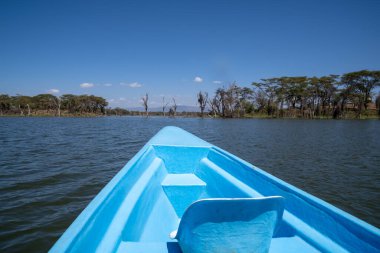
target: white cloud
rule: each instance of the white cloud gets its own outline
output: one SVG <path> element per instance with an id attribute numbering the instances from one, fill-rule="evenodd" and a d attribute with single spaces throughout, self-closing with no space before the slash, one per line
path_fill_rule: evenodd
<path id="1" fill-rule="evenodd" d="M 216 80 L 212 82 L 215 84 L 221 84 L 222 82 L 223 81 Z"/>
<path id="2" fill-rule="evenodd" d="M 113 104 L 116 105 L 122 105 L 126 103 L 127 101 L 128 103 L 128 99 L 124 97 L 121 97 L 117 98 L 113 98 L 107 99 L 108 102 Z"/>
<path id="3" fill-rule="evenodd" d="M 142 84 L 141 84 L 137 82 L 132 82 L 134 83 L 130 83 L 128 86 L 131 88 L 138 88 L 142 87 Z"/>
<path id="4" fill-rule="evenodd" d="M 109 87 L 113 85 L 110 83 L 105 83 L 104 86 Z"/>
<path id="5" fill-rule="evenodd" d="M 143 86 L 141 83 L 135 82 L 131 83 L 127 83 L 121 82 L 120 85 L 123 86 L 127 86 L 131 88 L 139 88 Z"/>
<path id="6" fill-rule="evenodd" d="M 200 83 L 204 81 L 203 80 L 201 77 L 197 76 L 194 78 L 194 82 Z"/>
<path id="7" fill-rule="evenodd" d="M 80 87 L 83 88 L 90 88 L 94 86 L 94 84 L 92 83 L 84 83 L 80 84 Z"/>
<path id="8" fill-rule="evenodd" d="M 48 93 L 53 93 L 51 94 L 58 93 L 61 91 L 57 89 L 50 89 L 49 88 Z"/>

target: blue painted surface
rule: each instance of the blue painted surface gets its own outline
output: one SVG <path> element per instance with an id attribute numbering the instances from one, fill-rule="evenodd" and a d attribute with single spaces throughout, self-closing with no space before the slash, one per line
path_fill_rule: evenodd
<path id="1" fill-rule="evenodd" d="M 181 252 L 177 241 L 169 238 L 170 231 L 177 230 L 186 207 L 196 200 L 210 198 L 253 198 L 269 196 L 282 196 L 285 200 L 285 209 L 277 231 L 271 240 L 269 252 L 380 252 L 380 230 L 309 194 L 280 180 L 231 154 L 202 140 L 179 128 L 167 126 L 151 139 L 125 166 L 94 199 L 59 239 L 49 252 Z"/>
<path id="2" fill-rule="evenodd" d="M 264 253 L 269 252 L 272 237 L 276 229 L 281 221 L 284 208 L 284 198 L 277 196 L 272 197 L 254 198 L 216 198 L 199 200 L 190 205 L 182 217 L 176 237 L 184 253 L 223 252 L 231 252 L 242 253 L 249 252 Z"/>

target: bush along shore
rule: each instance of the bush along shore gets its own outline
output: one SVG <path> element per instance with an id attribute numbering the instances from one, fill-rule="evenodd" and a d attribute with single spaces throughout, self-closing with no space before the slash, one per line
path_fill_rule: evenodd
<path id="1" fill-rule="evenodd" d="M 340 75 L 333 75 L 318 77 L 308 77 L 304 76 L 292 77 L 282 77 L 262 79 L 258 82 L 253 82 L 250 87 L 242 87 L 235 82 L 226 87 L 219 87 L 212 96 L 205 92 L 200 91 L 197 95 L 197 100 L 200 112 L 177 112 L 177 104 L 174 97 L 170 102 L 162 98 L 162 111 L 149 112 L 149 97 L 148 92 L 141 100 L 144 111 L 129 111 L 123 108 L 109 108 L 106 99 L 92 95 L 77 95 L 67 94 L 60 96 L 55 96 L 51 94 L 41 94 L 34 96 L 25 96 L 21 95 L 11 96 L 4 94 L 0 94 L 0 116 L 73 116 L 82 117 L 123 115 L 140 116 L 199 117 L 228 118 L 295 118 L 318 119 L 357 119 L 380 118 L 380 93 L 376 94 L 376 90 L 380 85 L 380 71 L 363 70 Z"/>

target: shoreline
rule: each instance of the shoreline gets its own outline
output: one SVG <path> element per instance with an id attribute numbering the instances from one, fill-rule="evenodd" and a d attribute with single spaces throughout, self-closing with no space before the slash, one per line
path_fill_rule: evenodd
<path id="1" fill-rule="evenodd" d="M 212 117 L 208 115 L 203 117 L 194 115 L 196 113 L 191 113 L 191 115 L 178 115 L 174 117 L 173 116 L 155 115 L 147 115 L 149 116 L 141 115 L 82 115 L 60 115 L 62 116 L 51 115 L 0 115 L 0 118 L 90 118 L 113 117 L 130 117 L 153 118 L 188 118 L 211 119 L 221 119 L 225 120 L 246 119 L 275 119 L 282 120 L 280 119 L 289 120 L 380 120 L 380 117 L 375 115 L 363 116 L 361 118 L 353 117 L 347 117 L 336 119 L 329 117 L 301 118 L 303 117 L 276 117 L 265 115 L 246 115 L 242 117 Z"/>

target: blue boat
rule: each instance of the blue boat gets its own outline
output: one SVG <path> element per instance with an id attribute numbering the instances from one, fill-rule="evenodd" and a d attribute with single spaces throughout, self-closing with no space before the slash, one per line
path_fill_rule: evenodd
<path id="1" fill-rule="evenodd" d="M 344 252 L 380 252 L 380 230 L 345 212 L 271 175 L 241 159 L 177 127 L 165 127 L 152 138 L 123 168 L 90 203 L 65 232 L 49 252 L 147 252 L 151 253 L 172 252 Z"/>

